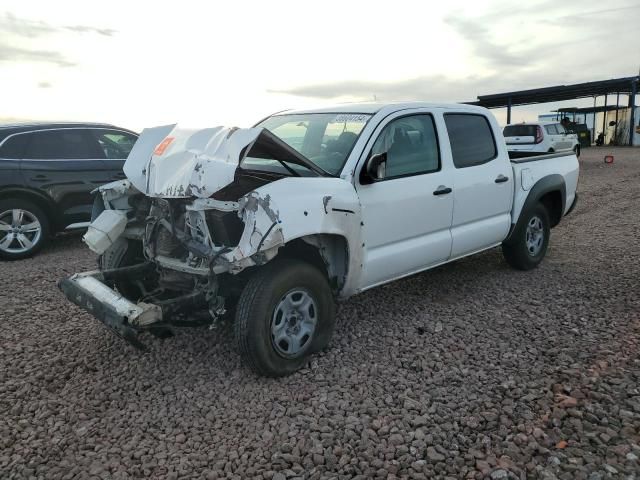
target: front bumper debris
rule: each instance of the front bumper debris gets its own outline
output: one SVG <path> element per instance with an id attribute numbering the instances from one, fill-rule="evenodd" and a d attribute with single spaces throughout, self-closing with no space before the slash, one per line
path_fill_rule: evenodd
<path id="1" fill-rule="evenodd" d="M 68 299 L 91 314 L 116 334 L 138 349 L 145 350 L 146 348 L 138 339 L 138 332 L 140 328 L 161 322 L 163 318 L 163 311 L 160 306 L 143 302 L 133 303 L 108 286 L 104 282 L 112 281 L 119 276 L 141 274 L 153 268 L 151 264 L 141 264 L 136 266 L 104 271 L 93 271 L 76 274 L 59 282 L 58 286 Z"/>

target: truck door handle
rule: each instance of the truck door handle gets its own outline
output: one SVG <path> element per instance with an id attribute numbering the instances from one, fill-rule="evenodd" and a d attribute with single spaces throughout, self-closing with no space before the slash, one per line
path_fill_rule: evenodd
<path id="1" fill-rule="evenodd" d="M 495 179 L 495 183 L 503 183 L 508 181 L 509 179 L 508 177 L 503 175 L 500 175 Z"/>
<path id="2" fill-rule="evenodd" d="M 31 176 L 31 180 L 37 181 L 42 180 L 48 180 L 48 176 L 43 174 L 39 174 L 32 177 Z"/>
<path id="3" fill-rule="evenodd" d="M 433 195 L 442 195 L 447 194 L 452 192 L 452 189 L 448 187 L 442 185 L 440 186 L 439 186 L 437 190 L 433 192 Z"/>

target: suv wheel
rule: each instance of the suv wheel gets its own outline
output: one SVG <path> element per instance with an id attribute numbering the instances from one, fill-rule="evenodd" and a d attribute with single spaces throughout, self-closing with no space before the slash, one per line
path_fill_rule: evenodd
<path id="1" fill-rule="evenodd" d="M 502 248 L 503 254 L 508 263 L 513 267 L 520 270 L 529 270 L 534 268 L 541 262 L 545 255 L 548 245 L 550 234 L 550 225 L 548 213 L 544 205 L 537 203 L 530 211 L 523 213 L 522 222 L 516 228 L 509 239 L 503 243 Z"/>
<path id="2" fill-rule="evenodd" d="M 27 200 L 17 199 L 0 200 L 0 258 L 7 260 L 15 260 L 29 257 L 33 255 L 43 247 L 49 239 L 50 229 L 49 220 L 40 208 Z"/>
<path id="3" fill-rule="evenodd" d="M 283 260 L 278 259 L 265 266 L 251 278 L 245 287 L 237 305 L 235 328 L 236 340 L 240 354 L 246 364 L 258 374 L 273 377 L 278 377 L 290 374 L 302 367 L 311 354 L 325 347 L 331 338 L 335 322 L 335 308 L 333 296 L 326 278 L 317 268 L 305 262 L 287 259 Z"/>

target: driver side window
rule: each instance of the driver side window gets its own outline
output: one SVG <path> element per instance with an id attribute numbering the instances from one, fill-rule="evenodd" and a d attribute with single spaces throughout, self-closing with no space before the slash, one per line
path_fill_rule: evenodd
<path id="1" fill-rule="evenodd" d="M 385 172 L 385 179 L 429 173 L 440 170 L 440 158 L 437 137 L 432 116 L 428 114 L 419 114 L 399 118 L 392 121 L 385 127 L 376 140 L 371 151 L 371 155 L 386 153 L 387 157 Z"/>

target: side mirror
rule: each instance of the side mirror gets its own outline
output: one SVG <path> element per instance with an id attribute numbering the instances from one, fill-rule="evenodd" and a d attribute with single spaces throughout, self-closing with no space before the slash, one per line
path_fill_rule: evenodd
<path id="1" fill-rule="evenodd" d="M 386 174 L 386 170 L 387 152 L 371 156 L 366 162 L 362 172 L 364 174 L 362 178 L 363 183 L 372 183 L 384 179 Z"/>

